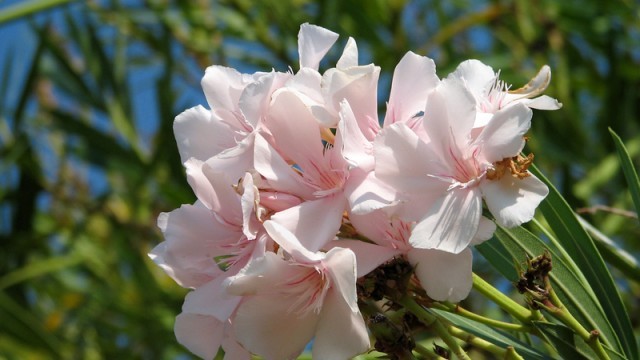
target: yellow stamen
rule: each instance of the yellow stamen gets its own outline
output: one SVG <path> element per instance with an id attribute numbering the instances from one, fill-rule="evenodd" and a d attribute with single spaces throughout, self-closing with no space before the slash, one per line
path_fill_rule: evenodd
<path id="1" fill-rule="evenodd" d="M 486 177 L 490 180 L 497 180 L 502 178 L 507 172 L 511 172 L 511 176 L 519 179 L 523 179 L 531 175 L 528 171 L 528 167 L 533 163 L 534 158 L 534 154 L 532 153 L 525 157 L 520 155 L 498 161 L 493 164 L 494 168 L 487 171 Z"/>

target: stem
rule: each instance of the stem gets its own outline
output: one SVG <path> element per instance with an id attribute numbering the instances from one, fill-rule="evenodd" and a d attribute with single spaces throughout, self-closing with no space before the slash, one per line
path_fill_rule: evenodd
<path id="1" fill-rule="evenodd" d="M 473 287 L 483 295 L 491 300 L 507 312 L 523 323 L 527 323 L 534 319 L 532 311 L 517 303 L 498 290 L 476 274 L 473 272 Z"/>
<path id="2" fill-rule="evenodd" d="M 571 329 L 587 343 L 596 354 L 599 359 L 608 360 L 610 359 L 609 355 L 607 354 L 600 341 L 600 336 L 598 330 L 588 331 L 575 319 L 562 303 L 553 289 L 549 289 L 549 297 L 553 307 L 550 307 L 544 304 L 540 304 L 555 317 Z"/>
<path id="3" fill-rule="evenodd" d="M 515 350 L 512 346 L 506 348 L 502 348 L 496 345 L 485 340 L 468 333 L 454 326 L 449 326 L 448 331 L 454 336 L 474 346 L 491 353 L 499 357 L 504 359 L 521 360 L 523 359 Z"/>
<path id="4" fill-rule="evenodd" d="M 460 315 L 467 318 L 493 327 L 511 331 L 528 332 L 532 331 L 531 327 L 526 325 L 510 323 L 498 320 L 485 317 L 481 315 L 475 313 L 463 308 L 457 304 L 453 304 L 448 302 L 444 302 L 440 307 L 444 310 Z"/>
<path id="5" fill-rule="evenodd" d="M 457 358 L 464 360 L 471 360 L 455 339 L 451 335 L 439 319 L 427 311 L 412 298 L 410 296 L 406 296 L 398 302 L 412 313 L 425 325 L 429 328 L 433 329 L 436 333 L 445 343 Z"/>

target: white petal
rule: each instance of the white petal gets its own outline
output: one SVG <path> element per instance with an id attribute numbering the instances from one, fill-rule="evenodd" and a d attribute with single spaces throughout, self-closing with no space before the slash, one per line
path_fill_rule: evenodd
<path id="1" fill-rule="evenodd" d="M 351 67 L 358 66 L 358 50 L 357 45 L 355 41 L 352 37 L 349 37 L 342 54 L 336 65 L 337 69 L 343 69 Z"/>
<path id="2" fill-rule="evenodd" d="M 213 317 L 209 316 L 186 313 L 181 313 L 176 318 L 174 329 L 176 337 L 179 343 L 186 347 L 189 351 L 203 359 L 213 360 L 218 352 L 223 336 L 224 324 Z"/>
<path id="3" fill-rule="evenodd" d="M 330 241 L 334 238 L 340 227 L 344 210 L 346 206 L 346 200 L 342 194 L 334 194 L 336 195 L 321 198 L 317 200 L 303 202 L 302 204 L 277 213 L 272 216 L 271 220 L 276 222 L 283 226 L 295 235 L 306 249 L 312 252 L 318 251 Z"/>
<path id="4" fill-rule="evenodd" d="M 247 84 L 253 81 L 253 76 L 239 73 L 238 71 L 232 68 L 214 65 L 207 68 L 204 76 L 201 82 L 207 101 L 212 108 L 218 107 L 232 111 L 236 110 L 240 96 Z"/>
<path id="5" fill-rule="evenodd" d="M 228 294 L 224 285 L 225 276 L 219 276 L 219 277 L 187 294 L 182 308 L 183 312 L 202 315 L 207 315 L 216 317 L 219 321 L 226 321 L 231 315 L 236 308 L 242 297 Z"/>
<path id="6" fill-rule="evenodd" d="M 494 233 L 496 229 L 496 224 L 492 221 L 486 217 L 482 216 L 479 223 L 478 229 L 475 235 L 472 240 L 471 245 L 478 245 L 492 238 Z"/>
<path id="7" fill-rule="evenodd" d="M 397 122 L 402 122 L 407 121 L 420 112 L 424 110 L 428 93 L 435 89 L 440 81 L 436 74 L 435 68 L 435 64 L 431 58 L 418 55 L 412 52 L 407 52 L 398 64 L 394 71 L 390 95 L 387 112 L 384 123 L 385 127 Z"/>
<path id="8" fill-rule="evenodd" d="M 299 239 L 290 231 L 275 220 L 269 220 L 264 223 L 265 228 L 273 240 L 281 246 L 292 258 L 298 262 L 308 264 L 317 262 L 324 258 L 322 254 L 310 251 L 302 245 Z"/>
<path id="9" fill-rule="evenodd" d="M 373 143 L 366 138 L 360 129 L 354 114 L 348 102 L 345 99 L 341 104 L 339 116 L 340 120 L 336 134 L 336 137 L 341 140 L 343 147 L 343 154 L 345 159 L 356 166 L 368 170 L 373 169 L 374 164 L 373 149 Z"/>
<path id="10" fill-rule="evenodd" d="M 541 110 L 556 110 L 562 108 L 562 104 L 557 100 L 546 95 L 543 95 L 532 99 L 521 100 L 523 101 L 521 102 L 530 108 Z"/>
<path id="11" fill-rule="evenodd" d="M 462 80 L 475 96 L 480 97 L 485 96 L 488 89 L 494 83 L 496 75 L 492 68 L 478 60 L 470 59 L 459 64 L 455 71 L 448 76 L 450 77 L 454 77 Z"/>
<path id="12" fill-rule="evenodd" d="M 288 310 L 298 299 L 294 297 L 281 295 L 256 295 L 248 298 L 241 304 L 234 318 L 234 329 L 236 337 L 241 345 L 251 352 L 269 360 L 282 360 L 295 359 L 304 349 L 314 335 L 319 315 L 312 311 L 302 315 Z"/>
<path id="13" fill-rule="evenodd" d="M 409 239 L 409 243 L 417 248 L 426 249 L 436 249 L 457 254 L 463 251 L 468 245 L 477 231 L 481 215 L 481 200 L 480 191 L 476 188 L 470 189 L 453 189 L 444 196 L 435 201 L 424 219 L 416 224 Z"/>
<path id="14" fill-rule="evenodd" d="M 536 209 L 539 204 L 548 194 L 548 187 L 532 174 L 524 179 L 518 179 L 508 175 L 503 176 L 500 180 L 483 181 L 481 185 L 482 193 L 488 208 L 496 219 L 497 223 L 508 228 L 514 227 L 529 221 L 533 218 Z"/>
<path id="15" fill-rule="evenodd" d="M 339 247 L 351 249 L 356 254 L 357 276 L 358 278 L 366 275 L 381 265 L 400 253 L 400 251 L 391 248 L 369 243 L 359 240 L 342 239 L 333 241 L 328 245 L 331 247 Z"/>
<path id="16" fill-rule="evenodd" d="M 423 192 L 441 188 L 443 182 L 431 178 L 426 175 L 442 173 L 439 169 L 435 168 L 433 160 L 435 156 L 431 148 L 403 123 L 398 123 L 385 128 L 376 139 L 374 143 L 375 167 L 375 176 L 390 185 L 398 191 L 413 192 Z"/>
<path id="17" fill-rule="evenodd" d="M 257 80 L 247 85 L 240 97 L 238 105 L 248 124 L 254 129 L 258 128 L 258 124 L 266 114 L 268 106 L 271 100 L 271 96 L 275 89 L 282 87 L 287 80 L 292 76 L 288 73 L 282 73 L 274 71 L 259 77 Z"/>
<path id="18" fill-rule="evenodd" d="M 459 254 L 453 254 L 446 252 L 434 250 L 413 249 L 408 254 L 408 258 L 410 263 L 415 266 L 416 275 L 429 296 L 433 299 L 439 301 L 444 301 L 459 302 L 467 297 L 472 287 L 472 254 L 471 249 L 467 248 Z"/>
<path id="19" fill-rule="evenodd" d="M 321 60 L 338 38 L 339 35 L 331 31 L 321 27 L 306 23 L 301 25 L 298 37 L 298 48 L 300 64 L 300 68 L 308 67 L 317 70 Z"/>
<path id="20" fill-rule="evenodd" d="M 313 345 L 312 354 L 312 358 L 317 359 L 349 359 L 368 350 L 370 346 L 369 338 L 366 326 L 359 310 L 353 311 L 336 292 L 332 287 L 327 294 L 324 300 L 323 307 L 317 327 L 317 330 Z"/>
<path id="21" fill-rule="evenodd" d="M 362 66 L 352 67 L 345 69 L 341 69 L 333 68 L 326 71 L 323 76 L 323 94 L 327 108 L 335 117 L 337 122 L 337 115 L 340 108 L 340 103 L 344 100 L 348 101 L 359 122 L 366 123 L 365 119 L 372 118 L 377 118 L 377 85 L 379 76 L 380 68 L 372 64 Z M 364 124 L 359 124 L 364 133 L 365 128 Z"/>
<path id="22" fill-rule="evenodd" d="M 223 150 L 227 144 L 218 139 L 225 139 L 220 135 L 224 134 L 232 137 L 232 131 L 221 122 L 221 119 L 214 118 L 213 114 L 208 110 L 201 106 L 197 106 L 186 110 L 176 117 L 173 126 L 177 144 L 181 159 L 183 163 L 192 157 L 204 161 Z"/>
<path id="23" fill-rule="evenodd" d="M 345 303 L 350 307 L 352 311 L 357 312 L 358 310 L 356 288 L 357 271 L 356 266 L 356 256 L 352 250 L 338 247 L 334 247 L 326 253 L 326 257 L 322 262 L 326 270 L 332 278 L 332 290 L 341 295 Z"/>
<path id="24" fill-rule="evenodd" d="M 476 142 L 482 146 L 482 154 L 487 162 L 491 163 L 515 156 L 521 151 L 524 146 L 525 142 L 523 137 L 530 127 L 532 114 L 531 110 L 522 104 L 514 104 L 498 111 L 484 128 L 476 140 Z"/>

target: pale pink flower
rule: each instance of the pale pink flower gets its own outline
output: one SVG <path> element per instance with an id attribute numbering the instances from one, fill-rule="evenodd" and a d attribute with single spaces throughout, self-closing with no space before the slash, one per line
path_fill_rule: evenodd
<path id="1" fill-rule="evenodd" d="M 319 359 L 347 359 L 366 351 L 370 345 L 365 324 L 357 305 L 356 284 L 356 261 L 354 253 L 349 249 L 334 248 L 326 253 L 308 251 L 297 237 L 276 222 L 266 221 L 264 225 L 270 235 L 281 247 L 280 254 L 268 253 L 252 262 L 237 275 L 228 280 L 228 292 L 244 297 L 232 320 L 236 337 L 244 348 L 267 359 L 296 359 L 313 337 L 312 357 Z"/>
<path id="2" fill-rule="evenodd" d="M 472 94 L 457 79 L 445 79 L 427 98 L 424 120 L 424 132 L 417 134 L 401 122 L 384 129 L 375 144 L 376 176 L 406 194 L 406 202 L 412 216 L 408 221 L 418 220 L 409 241 L 414 247 L 460 253 L 468 246 L 477 231 L 481 217 L 483 198 L 498 223 L 503 226 L 514 227 L 533 218 L 535 209 L 548 192 L 547 186 L 526 170 L 528 160 L 517 158 L 525 145 L 524 135 L 530 127 L 531 110 L 522 104 L 514 104 L 498 111 L 477 136 L 471 136 L 476 116 L 476 102 Z"/>
<path id="3" fill-rule="evenodd" d="M 461 63 L 449 77 L 463 81 L 476 99 L 477 104 L 476 121 L 473 127 L 480 127 L 485 126 L 496 112 L 508 106 L 519 103 L 533 109 L 548 110 L 557 110 L 563 106 L 557 100 L 546 95 L 540 95 L 548 86 L 551 79 L 551 72 L 549 66 L 545 65 L 540 69 L 536 76 L 529 81 L 525 86 L 515 90 L 511 90 L 510 85 L 499 79 L 500 72 L 496 72 L 489 66 L 478 60 L 471 59 Z"/>

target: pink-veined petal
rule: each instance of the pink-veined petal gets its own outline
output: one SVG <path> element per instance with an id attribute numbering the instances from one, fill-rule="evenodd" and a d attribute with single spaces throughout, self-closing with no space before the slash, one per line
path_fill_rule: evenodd
<path id="1" fill-rule="evenodd" d="M 436 74 L 436 69 L 434 61 L 430 58 L 418 55 L 412 52 L 407 52 L 398 64 L 394 71 L 390 95 L 387 112 L 384 122 L 385 127 L 397 122 L 406 122 L 425 109 L 427 95 L 438 85 L 440 81 Z"/>
<path id="2" fill-rule="evenodd" d="M 442 187 L 442 181 L 429 178 L 427 174 L 440 173 L 432 162 L 434 156 L 431 148 L 403 123 L 397 123 L 383 129 L 374 142 L 375 166 L 375 176 L 388 184 L 398 191 L 417 192 L 433 191 Z"/>
<path id="3" fill-rule="evenodd" d="M 472 254 L 471 249 L 467 248 L 458 254 L 435 250 L 413 249 L 408 254 L 408 260 L 415 268 L 415 272 L 423 287 L 431 298 L 438 301 L 444 301 L 459 302 L 467 297 L 472 287 Z"/>
<path id="4" fill-rule="evenodd" d="M 359 310 L 354 311 L 337 292 L 335 288 L 331 288 L 328 292 L 324 300 L 323 306 L 317 326 L 317 330 L 312 349 L 312 357 L 315 359 L 349 359 L 368 350 L 370 346 L 369 337 L 365 323 Z"/>
<path id="5" fill-rule="evenodd" d="M 189 351 L 203 359 L 213 360 L 218 351 L 223 339 L 224 323 L 211 316 L 202 315 L 187 313 L 183 312 L 176 317 L 174 328 L 175 335 L 179 343 L 186 347 Z"/>
<path id="6" fill-rule="evenodd" d="M 321 60 L 339 37 L 339 35 L 331 31 L 324 28 L 306 23 L 301 25 L 298 37 L 298 47 L 300 66 L 301 68 L 308 67 L 317 70 Z"/>
<path id="7" fill-rule="evenodd" d="M 255 168 L 260 174 L 265 177 L 271 187 L 276 190 L 296 195 L 305 198 L 311 198 L 314 190 L 304 183 L 301 176 L 292 169 L 291 167 L 261 135 L 257 135 L 255 141 L 255 159 L 254 157 Z"/>
<path id="8" fill-rule="evenodd" d="M 497 223 L 508 228 L 514 227 L 529 221 L 533 218 L 536 209 L 540 203 L 548 194 L 548 189 L 546 185 L 532 174 L 524 179 L 518 179 L 508 175 L 503 176 L 500 180 L 484 181 L 481 185 L 482 193 L 488 208 L 496 219 Z"/>
<path id="9" fill-rule="evenodd" d="M 476 142 L 482 146 L 482 155 L 487 162 L 491 163 L 515 156 L 520 153 L 525 144 L 524 136 L 529 129 L 531 123 L 532 111 L 523 104 L 514 104 L 513 106 L 509 106 L 497 112 L 490 121 L 484 128 L 476 140 Z"/>
<path id="10" fill-rule="evenodd" d="M 409 239 L 410 244 L 416 248 L 427 249 L 436 249 L 457 254 L 463 251 L 469 244 L 477 231 L 481 215 L 481 195 L 479 189 L 475 188 L 467 189 L 453 189 L 444 196 L 436 200 L 428 212 L 426 217 L 416 224 Z"/>

